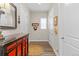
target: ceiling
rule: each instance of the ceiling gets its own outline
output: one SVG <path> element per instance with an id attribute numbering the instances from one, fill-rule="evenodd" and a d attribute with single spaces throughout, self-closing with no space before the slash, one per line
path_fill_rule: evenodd
<path id="1" fill-rule="evenodd" d="M 29 10 L 34 11 L 49 11 L 52 5 L 52 3 L 28 3 L 26 4 L 29 9 Z"/>

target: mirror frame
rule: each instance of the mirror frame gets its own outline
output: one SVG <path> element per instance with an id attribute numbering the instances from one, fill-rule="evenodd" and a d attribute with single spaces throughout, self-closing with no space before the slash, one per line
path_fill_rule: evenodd
<path id="1" fill-rule="evenodd" d="M 15 11 L 15 27 L 7 26 L 0 26 L 0 29 L 16 29 L 17 27 L 17 10 L 16 6 L 12 3 L 8 3 L 13 7 L 14 7 Z"/>

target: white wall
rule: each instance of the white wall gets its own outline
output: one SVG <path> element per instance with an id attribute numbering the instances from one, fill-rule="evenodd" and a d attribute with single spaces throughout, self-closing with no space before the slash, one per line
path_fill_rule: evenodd
<path id="1" fill-rule="evenodd" d="M 59 45 L 58 35 L 55 34 L 54 30 L 53 19 L 54 21 L 54 16 L 58 16 L 58 4 L 53 4 L 51 9 L 50 10 L 48 14 L 48 22 L 49 34 L 49 42 L 51 46 L 54 50 L 57 55 L 58 55 Z"/>
<path id="2" fill-rule="evenodd" d="M 18 16 L 20 16 L 20 24 L 18 24 L 18 22 L 17 23 L 17 29 L 6 30 L 0 29 L 0 31 L 2 31 L 4 36 L 7 35 L 15 34 L 20 33 L 21 33 L 21 32 L 26 34 L 29 33 L 29 25 L 30 19 L 29 21 L 30 16 L 28 8 L 24 5 L 26 4 L 17 3 L 13 4 L 17 7 L 17 21 L 18 21 Z"/>
<path id="3" fill-rule="evenodd" d="M 21 31 L 19 32 L 27 33 L 25 34 L 29 33 L 29 31 L 30 27 L 29 29 L 30 23 L 30 12 L 26 5 L 24 4 L 25 5 L 21 5 L 20 9 L 21 9 L 20 13 L 21 17 L 21 22 L 20 27 L 21 25 Z"/>
<path id="4" fill-rule="evenodd" d="M 30 39 L 28 40 L 33 41 L 48 41 L 48 29 L 44 30 L 41 30 L 40 27 L 40 18 L 42 17 L 46 17 L 47 19 L 47 12 L 31 12 L 31 21 L 30 28 L 31 26 L 30 33 Z M 35 32 L 32 26 L 32 23 L 36 23 L 34 22 L 39 23 L 39 25 L 36 31 Z"/>

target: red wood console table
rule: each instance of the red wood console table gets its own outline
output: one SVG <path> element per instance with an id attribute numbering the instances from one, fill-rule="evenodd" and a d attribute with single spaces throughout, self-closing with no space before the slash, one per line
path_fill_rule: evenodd
<path id="1" fill-rule="evenodd" d="M 28 35 L 21 35 L 23 34 L 19 35 L 11 36 L 10 37 L 6 39 L 6 38 L 5 36 L 5 40 L 4 38 L 1 42 L 0 40 L 0 55 L 5 56 L 27 56 L 28 54 Z"/>

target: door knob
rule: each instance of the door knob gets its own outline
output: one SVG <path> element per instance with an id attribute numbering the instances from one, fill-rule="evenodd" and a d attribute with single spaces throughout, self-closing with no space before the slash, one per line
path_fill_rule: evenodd
<path id="1" fill-rule="evenodd" d="M 61 37 L 61 39 L 64 39 L 64 37 Z"/>

